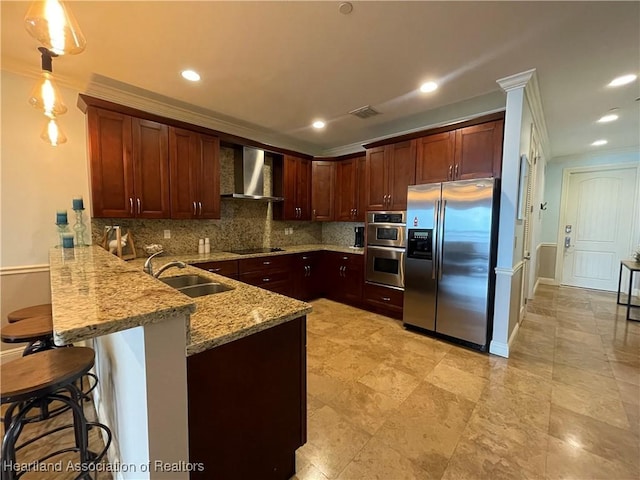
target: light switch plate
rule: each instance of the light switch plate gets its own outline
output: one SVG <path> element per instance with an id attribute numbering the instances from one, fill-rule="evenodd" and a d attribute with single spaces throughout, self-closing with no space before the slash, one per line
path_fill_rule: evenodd
<path id="1" fill-rule="evenodd" d="M 169 229 L 165 229 L 164 232 L 164 239 L 170 239 L 171 237 L 171 231 Z"/>

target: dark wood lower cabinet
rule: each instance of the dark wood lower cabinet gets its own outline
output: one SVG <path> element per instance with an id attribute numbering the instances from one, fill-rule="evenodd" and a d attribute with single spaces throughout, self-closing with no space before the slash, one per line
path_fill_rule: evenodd
<path id="1" fill-rule="evenodd" d="M 189 437 L 189 462 L 204 463 L 204 472 L 191 472 L 190 480 L 254 480 L 287 480 L 295 474 L 295 450 L 306 442 L 306 318 L 305 316 L 187 358 Z"/>
<path id="2" fill-rule="evenodd" d="M 348 254 L 333 252 L 324 252 L 323 273 L 324 292 L 327 297 L 333 300 L 357 306 L 361 306 L 364 277 L 364 255 Z"/>
<path id="3" fill-rule="evenodd" d="M 369 283 L 365 283 L 364 288 L 364 301 L 365 307 L 380 313 L 397 318 L 402 318 L 404 292 L 397 289 Z"/>

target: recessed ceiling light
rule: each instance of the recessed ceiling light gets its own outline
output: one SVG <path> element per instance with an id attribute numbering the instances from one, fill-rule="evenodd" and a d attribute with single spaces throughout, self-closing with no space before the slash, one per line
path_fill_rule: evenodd
<path id="1" fill-rule="evenodd" d="M 602 116 L 599 120 L 598 118 L 598 123 L 606 123 L 614 121 L 618 119 L 620 117 L 616 114 L 615 114 L 611 113 L 613 114 L 609 114 Z"/>
<path id="2" fill-rule="evenodd" d="M 317 129 L 321 129 L 325 127 L 326 123 L 325 122 L 321 120 L 318 120 L 313 122 L 312 126 Z"/>
<path id="3" fill-rule="evenodd" d="M 345 15 L 346 15 L 350 14 L 353 10 L 353 5 L 349 2 L 343 2 L 339 4 L 339 12 Z"/>
<path id="4" fill-rule="evenodd" d="M 438 86 L 435 82 L 431 81 L 424 83 L 420 86 L 420 91 L 426 93 L 432 92 L 436 90 Z"/>
<path id="5" fill-rule="evenodd" d="M 609 83 L 608 86 L 615 87 L 625 85 L 630 83 L 637 79 L 637 75 L 633 74 L 628 74 L 616 78 Z"/>
<path id="6" fill-rule="evenodd" d="M 600 146 L 604 145 L 608 143 L 607 140 L 602 139 L 600 140 L 595 141 L 590 145 L 595 146 Z"/>
<path id="7" fill-rule="evenodd" d="M 182 77 L 186 79 L 187 80 L 195 82 L 200 80 L 200 75 L 196 72 L 192 70 L 185 70 L 181 72 Z"/>

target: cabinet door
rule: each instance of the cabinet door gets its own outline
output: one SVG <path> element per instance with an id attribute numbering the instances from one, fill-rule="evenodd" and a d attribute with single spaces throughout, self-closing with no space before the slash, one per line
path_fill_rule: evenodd
<path id="1" fill-rule="evenodd" d="M 357 171 L 358 165 L 355 159 L 350 159 L 337 162 L 336 167 L 335 220 L 340 221 L 355 221 L 357 194 Z"/>
<path id="2" fill-rule="evenodd" d="M 398 143 L 388 146 L 389 150 L 389 165 L 388 169 L 389 175 L 389 198 L 386 206 L 391 210 L 406 210 L 407 206 L 407 186 L 415 184 L 416 158 L 416 140 Z"/>
<path id="3" fill-rule="evenodd" d="M 202 134 L 198 134 L 197 139 L 197 172 L 199 172 L 197 186 L 198 218 L 213 219 L 220 219 L 220 173 L 219 138 Z"/>
<path id="4" fill-rule="evenodd" d="M 169 171 L 168 142 L 168 126 L 159 123 L 141 119 L 133 118 L 132 123 L 134 178 L 134 187 L 136 198 L 136 218 L 170 218 Z"/>
<path id="5" fill-rule="evenodd" d="M 134 216 L 134 185 L 133 164 L 131 158 L 131 117 L 122 114 L 90 107 L 88 111 L 89 154 L 91 179 L 92 216 L 100 218 L 126 218 Z"/>
<path id="6" fill-rule="evenodd" d="M 366 195 L 367 195 L 366 172 L 366 156 L 356 158 L 357 172 L 357 192 L 356 215 L 354 220 L 360 222 L 364 222 L 367 208 L 367 200 Z"/>
<path id="7" fill-rule="evenodd" d="M 500 177 L 502 156 L 503 126 L 503 121 L 496 121 L 460 129 L 456 131 L 455 169 L 455 178 L 460 179 L 495 177 Z"/>
<path id="8" fill-rule="evenodd" d="M 325 161 L 312 161 L 312 203 L 313 215 L 312 219 L 318 221 L 332 221 L 334 218 L 334 197 L 335 175 L 335 162 Z"/>
<path id="9" fill-rule="evenodd" d="M 416 184 L 425 184 L 429 183 L 442 182 L 453 179 L 454 154 L 455 144 L 455 131 L 450 131 L 423 137 L 417 140 Z"/>
<path id="10" fill-rule="evenodd" d="M 349 255 L 350 258 L 347 261 L 343 260 L 342 293 L 342 298 L 356 304 L 362 300 L 364 279 L 363 266 L 363 256 L 357 256 L 359 258 L 354 258 L 355 256 Z"/>
<path id="11" fill-rule="evenodd" d="M 281 220 L 295 220 L 297 215 L 297 204 L 297 176 L 298 158 L 290 155 L 285 155 L 283 161 L 283 190 L 282 194 L 284 198 L 282 205 L 282 216 Z"/>
<path id="12" fill-rule="evenodd" d="M 294 288 L 294 297 L 304 301 L 314 299 L 318 297 L 319 280 L 318 261 L 317 263 L 318 255 L 316 252 L 298 254 L 295 263 L 296 277 Z"/>
<path id="13" fill-rule="evenodd" d="M 196 193 L 196 184 L 198 180 L 196 174 L 196 162 L 197 134 L 187 130 L 171 127 L 169 131 L 170 162 L 171 206 L 171 218 L 178 219 L 186 219 L 195 218 L 197 214 Z"/>
<path id="14" fill-rule="evenodd" d="M 373 148 L 367 151 L 366 156 L 366 210 L 384 210 L 386 207 L 386 196 L 388 192 L 388 181 L 386 163 L 385 146 Z"/>
<path id="15" fill-rule="evenodd" d="M 312 164 L 311 160 L 307 159 L 299 158 L 297 162 L 296 175 L 296 207 L 299 209 L 297 219 L 300 220 L 311 220 L 311 190 Z"/>

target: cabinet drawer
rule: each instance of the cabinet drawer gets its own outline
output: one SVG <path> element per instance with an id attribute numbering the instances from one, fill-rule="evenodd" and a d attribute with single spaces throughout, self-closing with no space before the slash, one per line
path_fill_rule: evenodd
<path id="1" fill-rule="evenodd" d="M 221 275 L 226 277 L 237 278 L 238 276 L 238 260 L 229 260 L 227 261 L 222 261 L 206 262 L 193 264 L 194 267 L 200 268 L 209 272 Z"/>
<path id="2" fill-rule="evenodd" d="M 334 252 L 333 255 L 337 260 L 339 264 L 352 268 L 362 268 L 364 264 L 364 257 L 363 255 Z"/>
<path id="3" fill-rule="evenodd" d="M 290 272 L 280 270 L 282 271 L 275 271 L 253 272 L 240 274 L 240 281 L 256 286 L 265 287 L 272 283 L 285 281 L 286 282 L 290 281 Z"/>
<path id="4" fill-rule="evenodd" d="M 240 275 L 251 272 L 258 272 L 268 270 L 289 270 L 291 266 L 292 255 L 279 255 L 277 256 L 272 256 L 242 259 L 239 260 L 239 271 Z"/>
<path id="5" fill-rule="evenodd" d="M 365 283 L 364 296 L 366 302 L 371 305 L 378 307 L 401 312 L 403 307 L 403 291 L 395 289 L 368 283 Z"/>

